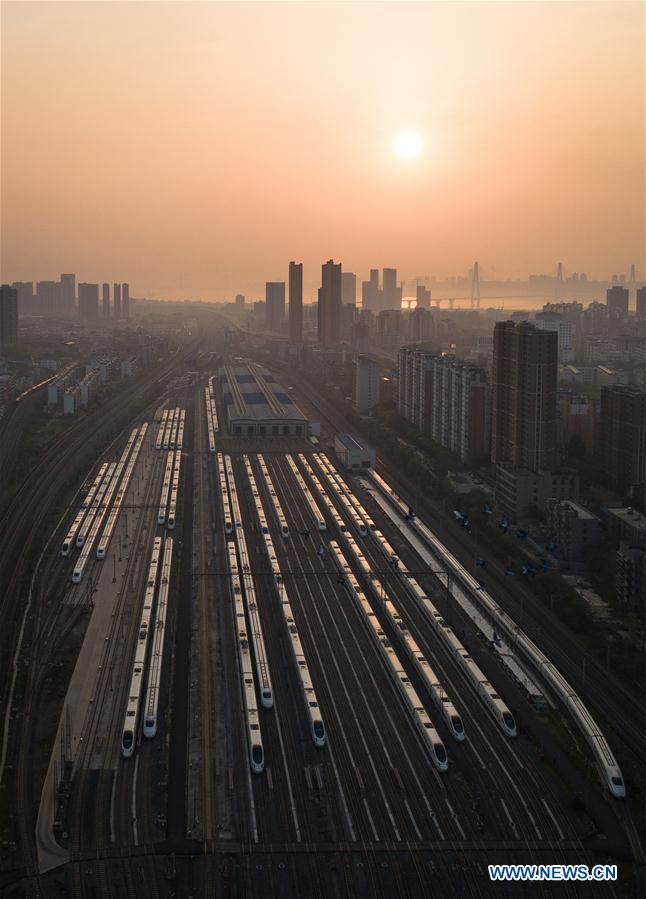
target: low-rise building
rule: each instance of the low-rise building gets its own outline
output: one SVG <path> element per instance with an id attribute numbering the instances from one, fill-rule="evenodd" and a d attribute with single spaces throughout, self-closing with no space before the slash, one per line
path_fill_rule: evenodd
<path id="1" fill-rule="evenodd" d="M 523 517 L 530 509 L 536 509 L 542 514 L 545 510 L 545 505 L 548 499 L 579 501 L 580 479 L 578 473 L 572 469 L 564 469 L 553 472 L 537 472 L 527 469 L 497 465 L 496 470 L 495 493 L 495 503 L 513 522 Z"/>
<path id="2" fill-rule="evenodd" d="M 334 441 L 335 453 L 346 469 L 353 470 L 357 470 L 371 468 L 375 468 L 376 458 L 376 454 L 375 449 L 365 442 L 359 435 L 347 433 L 341 433 L 336 435 Z"/>
<path id="3" fill-rule="evenodd" d="M 546 503 L 547 519 L 550 537 L 556 548 L 555 553 L 559 559 L 564 570 L 574 573 L 584 573 L 588 550 L 603 540 L 603 529 L 600 519 L 584 507 L 575 502 L 566 500 L 548 499 Z"/>
<path id="4" fill-rule="evenodd" d="M 616 555 L 615 582 L 616 595 L 619 602 L 643 614 L 646 613 L 646 550 L 622 543 Z"/>
<path id="5" fill-rule="evenodd" d="M 618 541 L 624 542 L 631 546 L 646 549 L 646 515 L 631 507 L 609 507 L 604 510 L 604 516 L 606 528 L 611 536 Z"/>

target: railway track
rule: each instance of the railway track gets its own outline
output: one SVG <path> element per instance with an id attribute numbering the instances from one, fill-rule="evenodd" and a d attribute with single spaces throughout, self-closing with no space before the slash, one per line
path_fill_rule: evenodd
<path id="1" fill-rule="evenodd" d="M 34 842 L 33 793 L 35 786 L 29 764 L 35 708 L 45 679 L 61 643 L 77 625 L 87 610 L 84 605 L 70 606 L 60 602 L 61 591 L 70 589 L 65 570 L 66 564 L 51 548 L 66 520 L 68 513 L 64 513 L 58 525 L 52 533 L 41 554 L 41 560 L 46 560 L 44 569 L 37 564 L 32 572 L 33 606 L 33 620 L 30 635 L 30 646 L 20 726 L 12 738 L 18 747 L 16 754 L 18 761 L 13 789 L 16 798 L 18 839 L 32 888 L 39 891 L 38 868 Z M 130 430 L 130 421 L 103 452 L 108 452 Z M 2 738 L 7 740 L 8 757 L 13 757 L 9 732 Z M 14 586 L 21 573 L 17 566 L 11 582 Z M 87 584 L 92 580 L 88 575 Z"/>
<path id="2" fill-rule="evenodd" d="M 112 792 L 116 785 L 117 770 L 113 769 L 111 760 L 119 743 L 119 737 L 123 720 L 124 699 L 131 673 L 131 665 L 125 661 L 131 655 L 138 629 L 138 610 L 141 604 L 143 593 L 141 588 L 146 576 L 146 556 L 143 537 L 150 514 L 151 497 L 157 485 L 155 475 L 159 470 L 158 459 L 154 459 L 145 489 L 144 508 L 139 515 L 132 536 L 132 549 L 123 572 L 122 583 L 107 637 L 90 713 L 86 720 L 82 740 L 75 763 L 75 786 L 70 825 L 70 850 L 72 858 L 90 852 L 100 854 L 107 847 L 111 837 Z M 93 793 L 92 812 L 93 828 L 88 841 L 87 824 L 87 792 Z M 109 708 L 106 730 L 99 736 L 106 704 Z M 101 885 L 106 895 L 111 896 L 111 884 L 108 880 Z M 98 777 L 90 772 L 99 770 Z"/>
<path id="3" fill-rule="evenodd" d="M 494 592 L 499 605 L 517 621 L 522 617 L 524 630 L 546 653 L 590 705 L 610 723 L 615 734 L 642 762 L 646 763 L 646 744 L 642 739 L 646 726 L 646 710 L 630 691 L 595 658 L 587 654 L 573 636 L 567 633 L 540 601 L 516 584 L 512 590 L 501 566 L 493 561 L 489 567 L 489 577 L 495 576 Z M 392 464 L 379 458 L 379 468 L 404 498 L 414 497 L 413 506 L 433 528 L 448 520 L 442 511 L 420 494 L 417 486 Z M 352 430 L 354 426 L 325 399 L 302 379 L 298 388 L 318 410 L 335 431 Z M 482 577 L 472 562 L 474 555 L 472 540 L 453 527 L 448 535 L 446 530 L 453 525 L 450 521 L 442 529 L 442 538 L 474 576 Z M 583 683 L 582 659 L 585 654 L 585 682 Z"/>
<path id="4" fill-rule="evenodd" d="M 215 757 L 213 753 L 214 739 L 214 706 L 211 669 L 210 628 L 210 578 L 198 578 L 193 582 L 196 588 L 193 592 L 197 605 L 197 618 L 199 626 L 200 683 L 199 687 L 201 714 L 200 718 L 202 763 L 202 833 L 204 841 L 212 840 L 216 833 L 214 822 L 217 816 L 214 806 Z M 209 456 L 203 454 L 205 440 L 203 391 L 199 385 L 195 392 L 194 452 L 192 461 L 197 494 L 197 501 L 194 508 L 195 533 L 200 534 L 197 562 L 199 572 L 208 570 L 211 562 L 209 551 L 211 531 L 211 517 L 206 510 L 206 503 L 209 497 L 207 468 Z"/>

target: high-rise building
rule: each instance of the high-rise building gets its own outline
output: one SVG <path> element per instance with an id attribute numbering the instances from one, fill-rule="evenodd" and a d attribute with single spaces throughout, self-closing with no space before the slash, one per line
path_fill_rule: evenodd
<path id="1" fill-rule="evenodd" d="M 488 414 L 485 370 L 450 357 L 437 355 L 419 346 L 401 347 L 399 354 L 399 383 L 398 412 L 438 443 L 459 455 L 462 461 L 468 463 L 481 458 L 488 450 Z"/>
<path id="2" fill-rule="evenodd" d="M 114 315 L 115 319 L 119 319 L 121 316 L 121 283 L 113 283 L 113 297 Z"/>
<path id="3" fill-rule="evenodd" d="M 370 281 L 362 281 L 362 308 L 365 310 L 370 310 L 375 312 L 379 312 L 379 273 L 378 269 L 370 269 Z"/>
<path id="4" fill-rule="evenodd" d="M 108 282 L 104 282 L 102 286 L 102 314 L 104 318 L 108 318 L 110 315 L 110 287 Z"/>
<path id="5" fill-rule="evenodd" d="M 282 329 L 285 316 L 285 282 L 266 282 L 266 324 L 268 329 L 278 332 Z"/>
<path id="6" fill-rule="evenodd" d="M 13 282 L 11 286 L 17 291 L 18 313 L 19 317 L 33 314 L 35 310 L 35 300 L 33 288 L 33 282 Z"/>
<path id="7" fill-rule="evenodd" d="M 245 295 L 237 294 L 235 298 L 235 306 L 237 310 L 244 310 L 246 300 Z"/>
<path id="8" fill-rule="evenodd" d="M 74 314 L 76 307 L 76 277 L 74 273 L 62 273 L 60 276 L 60 289 L 61 311 L 67 314 Z"/>
<path id="9" fill-rule="evenodd" d="M 618 316 L 625 316 L 628 314 L 629 302 L 629 289 L 623 286 L 615 285 L 607 290 L 607 303 L 608 311 Z"/>
<path id="10" fill-rule="evenodd" d="M 56 315 L 60 312 L 61 300 L 61 286 L 60 282 L 52 281 L 42 281 L 37 283 L 36 288 L 36 309 L 38 314 L 51 315 Z"/>
<path id="11" fill-rule="evenodd" d="M 393 309 L 400 310 L 402 298 L 402 287 L 397 285 L 397 270 L 393 268 L 384 268 L 382 273 L 383 279 L 383 285 L 381 293 L 381 309 Z"/>
<path id="12" fill-rule="evenodd" d="M 558 335 L 558 354 L 559 362 L 564 363 L 570 362 L 574 357 L 574 330 L 572 321 L 560 313 L 552 311 L 545 311 L 535 314 L 534 323 L 538 329 L 548 331 L 556 331 Z"/>
<path id="13" fill-rule="evenodd" d="M 646 483 L 646 391 L 627 386 L 616 385 L 602 388 L 601 393 L 598 448 L 600 467 L 615 488 L 623 492 L 629 492 L 637 487 L 637 493 L 643 490 Z"/>
<path id="14" fill-rule="evenodd" d="M 397 283 L 397 270 L 393 268 L 385 268 L 382 272 L 382 288 L 379 290 L 379 271 L 373 268 L 370 272 L 370 281 L 362 283 L 362 303 L 364 309 L 369 309 L 377 313 L 384 310 L 401 309 L 402 289 Z"/>
<path id="15" fill-rule="evenodd" d="M 122 283 L 121 288 L 122 314 L 122 318 L 129 318 L 129 283 Z"/>
<path id="16" fill-rule="evenodd" d="M 646 285 L 636 289 L 636 315 L 640 317 L 646 317 Z"/>
<path id="17" fill-rule="evenodd" d="M 416 290 L 416 308 L 430 309 L 431 305 L 431 291 L 424 286 L 418 284 Z"/>
<path id="18" fill-rule="evenodd" d="M 98 320 L 99 302 L 99 285 L 92 283 L 79 283 L 78 288 L 79 310 L 79 315 L 83 320 Z"/>
<path id="19" fill-rule="evenodd" d="M 433 313 L 429 308 L 418 307 L 408 312 L 408 328 L 407 339 L 411 341 L 425 340 L 434 336 L 435 326 L 435 321 Z"/>
<path id="20" fill-rule="evenodd" d="M 18 293 L 16 288 L 3 284 L 0 288 L 0 346 L 4 345 L 15 344 L 18 340 Z"/>
<path id="21" fill-rule="evenodd" d="M 356 274 L 351 272 L 342 272 L 341 279 L 342 304 L 356 306 L 356 282 L 357 284 Z"/>
<path id="22" fill-rule="evenodd" d="M 303 338 L 303 264 L 290 261 L 289 266 L 289 340 L 293 343 L 301 343 Z"/>
<path id="23" fill-rule="evenodd" d="M 340 343 L 341 319 L 341 263 L 335 264 L 331 258 L 322 267 L 322 285 L 318 292 L 318 342 L 327 345 L 331 345 Z"/>
<path id="24" fill-rule="evenodd" d="M 368 356 L 361 354 L 355 359 L 355 375 L 353 389 L 353 406 L 359 415 L 369 415 L 374 407 L 379 401 L 379 394 L 381 371 L 379 363 Z"/>
<path id="25" fill-rule="evenodd" d="M 493 463 L 528 469 L 532 471 L 550 471 L 556 466 L 556 423 L 558 355 L 558 334 L 554 331 L 542 331 L 526 321 L 516 325 L 511 320 L 495 324 L 492 375 L 492 438 L 491 455 Z"/>

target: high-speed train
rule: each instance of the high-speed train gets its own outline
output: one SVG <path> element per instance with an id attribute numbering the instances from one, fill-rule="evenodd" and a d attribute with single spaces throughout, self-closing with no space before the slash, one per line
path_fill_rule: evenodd
<path id="1" fill-rule="evenodd" d="M 379 598 L 381 607 L 393 624 L 407 654 L 429 692 L 436 707 L 442 716 L 454 739 L 461 742 L 466 738 L 463 721 L 444 687 L 426 659 L 391 600 L 383 596 L 381 588 L 376 594 Z M 374 592 L 372 572 L 365 556 L 356 542 L 350 535 L 345 539 L 352 555 Z M 379 546 L 386 557 L 392 555 L 392 547 L 386 542 Z M 379 543 L 383 536 L 378 530 L 373 533 Z"/>
<path id="2" fill-rule="evenodd" d="M 148 428 L 148 423 L 143 423 L 133 447 L 131 456 L 128 462 L 122 479 L 117 491 L 113 506 L 98 544 L 96 554 L 97 559 L 104 559 L 107 553 L 108 547 L 130 484 L 136 463 Z"/>
<path id="3" fill-rule="evenodd" d="M 264 753 L 254 681 L 254 671 L 248 639 L 242 592 L 234 543 L 230 541 L 227 545 L 228 564 L 231 588 L 234 601 L 238 660 L 248 743 L 250 767 L 254 773 L 262 773 L 265 764 Z"/>
<path id="4" fill-rule="evenodd" d="M 486 590 L 480 588 L 476 581 L 446 547 L 417 516 L 410 524 L 421 536 L 432 551 L 440 554 L 451 570 L 455 573 L 477 603 L 487 614 L 509 641 L 514 644 L 560 699 L 579 728 L 590 748 L 604 783 L 615 798 L 624 798 L 626 794 L 625 782 L 621 771 L 603 733 L 576 692 L 549 659 L 500 607 Z M 383 494 L 402 516 L 406 517 L 408 508 L 391 486 L 376 471 L 370 470 L 370 476 Z"/>
<path id="5" fill-rule="evenodd" d="M 89 507 L 90 507 L 108 469 L 108 463 L 103 463 L 91 487 L 83 501 L 77 514 L 67 534 L 62 546 L 61 553 L 62 556 L 68 556 L 73 545 L 75 546 L 76 536 Z"/>
<path id="6" fill-rule="evenodd" d="M 236 523 L 235 536 L 240 562 L 240 572 L 246 609 L 249 621 L 261 702 L 264 708 L 272 708 L 274 703 L 272 686 L 264 638 L 257 603 L 256 594 L 251 571 L 250 559 L 241 519 L 241 515 L 231 460 L 227 454 L 225 461 L 230 501 L 234 519 Z"/>
<path id="7" fill-rule="evenodd" d="M 141 614 L 137 643 L 130 684 L 126 712 L 122 729 L 121 750 L 123 757 L 129 757 L 133 755 L 136 743 L 136 737 L 140 711 L 142 686 L 145 674 L 145 664 L 153 602 L 155 593 L 162 543 L 161 536 L 154 539 L 144 600 L 144 604 Z"/>
<path id="8" fill-rule="evenodd" d="M 448 755 L 441 739 L 401 664 L 397 654 L 386 637 L 376 616 L 347 560 L 336 541 L 330 541 L 330 551 L 342 575 L 344 582 L 363 614 L 364 620 L 378 646 L 393 681 L 403 699 L 408 712 L 417 730 L 429 753 L 432 763 L 441 772 L 448 770 Z"/>
<path id="9" fill-rule="evenodd" d="M 422 609 L 436 632 L 441 638 L 472 683 L 481 699 L 507 737 L 517 737 L 517 727 L 512 713 L 475 663 L 455 633 L 446 623 L 419 583 L 398 558 L 395 570 L 406 587 Z M 396 557 L 392 546 L 380 530 L 372 533 L 385 557 L 390 560 Z"/>
<path id="10" fill-rule="evenodd" d="M 305 481 L 292 456 L 287 453 L 286 458 L 294 476 L 297 481 L 319 531 L 325 531 L 327 527 L 324 516 L 317 505 L 311 492 Z"/>
<path id="11" fill-rule="evenodd" d="M 166 617 L 166 613 L 172 564 L 173 539 L 169 537 L 165 540 L 163 558 L 153 633 L 153 643 L 151 656 L 148 668 L 148 680 L 146 692 L 143 733 L 146 738 L 151 739 L 156 735 L 160 689 L 160 685 L 164 646 Z"/>
<path id="12" fill-rule="evenodd" d="M 246 469 L 267 554 L 271 566 L 274 583 L 280 599 L 283 616 L 292 648 L 293 655 L 299 677 L 302 695 L 310 731 L 314 744 L 318 747 L 323 747 L 326 742 L 326 734 L 318 702 L 290 603 L 287 590 L 282 576 L 262 501 L 258 491 L 252 467 L 248 455 L 243 456 Z"/>
<path id="13" fill-rule="evenodd" d="M 268 490 L 276 519 L 277 519 L 282 536 L 285 538 L 289 537 L 289 530 L 285 516 L 282 507 L 275 489 L 266 464 L 262 454 L 258 454 L 257 458 L 262 472 L 263 478 Z"/>
<path id="14" fill-rule="evenodd" d="M 222 504 L 225 534 L 231 535 L 233 531 L 233 523 L 226 476 L 223 455 L 219 452 L 216 457 L 217 461 L 220 500 Z"/>

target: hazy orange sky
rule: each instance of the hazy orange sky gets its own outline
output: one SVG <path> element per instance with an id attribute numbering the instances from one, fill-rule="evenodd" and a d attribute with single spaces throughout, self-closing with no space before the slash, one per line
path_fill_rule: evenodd
<path id="1" fill-rule="evenodd" d="M 419 3 L 2 2 L 1 175 L 2 281 L 57 278 L 61 271 L 75 271 L 80 281 L 128 280 L 133 296 L 220 298 L 241 291 L 251 298 L 263 296 L 265 280 L 286 280 L 289 259 L 304 261 L 305 296 L 314 296 L 322 262 L 331 257 L 364 278 L 371 266 L 396 265 L 401 277 L 465 273 L 474 260 L 500 277 L 554 270 L 559 259 L 570 269 L 601 277 L 627 270 L 632 261 L 645 272 L 644 181 L 644 6 L 641 2 Z M 425 143 L 420 158 L 403 162 L 393 154 L 392 139 L 402 130 L 417 131 Z"/>

